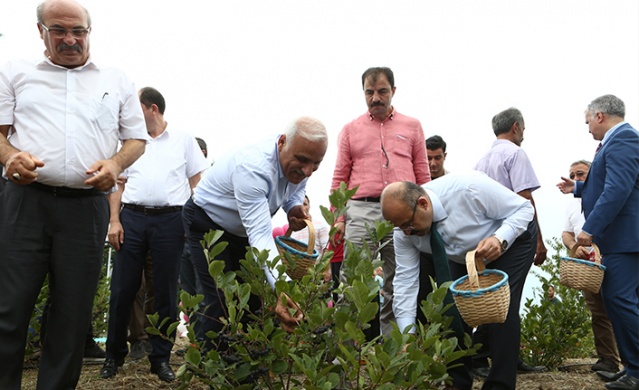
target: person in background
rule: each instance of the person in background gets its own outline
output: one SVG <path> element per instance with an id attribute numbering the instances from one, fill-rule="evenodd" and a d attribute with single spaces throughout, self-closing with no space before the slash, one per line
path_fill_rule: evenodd
<path id="1" fill-rule="evenodd" d="M 606 269 L 601 289 L 604 305 L 613 328 L 621 360 L 626 369 L 626 374 L 615 381 L 606 384 L 606 389 L 637 389 L 639 385 L 639 260 L 639 200 L 639 132 L 625 121 L 625 103 L 614 95 L 604 95 L 593 100 L 588 106 L 585 113 L 585 121 L 594 139 L 600 141 L 586 180 L 582 182 L 563 177 L 558 186 L 563 193 L 572 193 L 577 197 L 581 197 L 585 221 L 576 241 L 581 246 L 590 246 L 593 242 L 599 247 Z"/>
<path id="2" fill-rule="evenodd" d="M 293 230 L 299 230 L 306 226 L 303 220 L 309 218 L 303 206 L 307 180 L 318 168 L 324 157 L 328 144 L 328 137 L 325 126 L 315 118 L 303 117 L 297 119 L 286 128 L 284 133 L 261 142 L 224 155 L 205 173 L 192 198 L 188 200 L 183 211 L 183 221 L 194 262 L 204 290 L 203 304 L 206 308 L 202 326 L 205 333 L 209 331 L 219 332 L 224 328 L 220 319 L 226 316 L 223 292 L 218 289 L 214 279 L 209 273 L 209 267 L 200 243 L 204 234 L 212 229 L 224 231 L 220 239 L 229 243 L 217 258 L 226 262 L 225 272 L 238 270 L 240 266 L 239 259 L 246 258 L 247 246 L 269 251 L 271 257 L 276 257 L 278 253 L 273 236 L 272 215 L 281 208 L 287 213 L 289 223 Z M 284 330 L 292 332 L 303 317 L 296 303 L 283 294 L 274 309 Z M 216 338 L 215 342 L 206 339 L 205 349 L 214 349 L 225 353 L 229 344 Z M 265 268 L 265 278 L 274 289 L 278 270 Z M 250 310 L 254 311 L 261 307 L 257 296 L 251 296 L 248 303 Z M 285 298 L 286 305 L 281 302 Z"/>
<path id="3" fill-rule="evenodd" d="M 345 216 L 339 218 L 335 226 L 339 234 L 335 237 L 343 237 L 357 245 L 371 244 L 365 225 L 374 226 L 375 221 L 382 221 L 379 199 L 383 188 L 393 182 L 407 180 L 422 185 L 430 180 L 423 128 L 418 120 L 401 114 L 394 109 L 392 102 L 396 89 L 393 71 L 386 67 L 374 67 L 366 70 L 361 77 L 365 100 L 369 110 L 345 126 L 340 133 L 338 143 L 338 152 L 331 186 L 331 190 L 339 189 L 341 182 L 345 182 L 348 188 L 359 187 L 354 198 L 349 201 Z M 364 331 L 368 341 L 379 336 L 380 330 L 385 337 L 389 336 L 395 321 L 392 308 L 393 294 L 393 280 L 395 272 L 395 258 L 391 232 L 380 243 L 388 243 L 380 250 L 384 274 L 384 302 L 378 315 L 372 320 L 368 329 Z"/>
<path id="4" fill-rule="evenodd" d="M 89 44 L 92 26 L 89 12 L 77 2 L 70 0 L 47 0 L 36 7 L 37 27 L 45 48 L 43 55 L 35 61 L 20 60 L 10 61 L 0 69 L 0 164 L 4 166 L 4 177 L 9 179 L 0 199 L 0 351 L 0 390 L 20 390 L 27 331 L 36 298 L 48 273 L 51 304 L 38 372 L 38 389 L 71 389 L 76 387 L 81 372 L 85 340 L 101 269 L 109 216 L 107 193 L 113 190 L 120 173 L 144 153 L 147 136 L 144 120 L 134 86 L 122 71 L 94 63 L 90 55 Z"/>
<path id="5" fill-rule="evenodd" d="M 117 187 L 118 191 L 109 195 L 111 215 L 108 237 L 110 243 L 116 250 L 113 266 L 106 351 L 107 357 L 100 373 L 103 379 L 114 377 L 129 351 L 126 336 L 133 302 L 140 287 L 145 262 L 150 254 L 153 276 L 153 312 L 159 314 L 159 324 L 165 319 L 170 320 L 159 330 L 171 339 L 175 334 L 166 334 L 170 323 L 177 318 L 177 286 L 180 261 L 184 243 L 184 231 L 181 218 L 182 207 L 199 181 L 202 173 L 209 166 L 193 136 L 170 127 L 164 117 L 166 103 L 161 93 L 151 86 L 139 90 L 139 99 L 150 138 L 145 154 L 125 171 L 126 183 Z M 151 364 L 151 373 L 156 374 L 160 380 L 170 382 L 176 379 L 169 362 L 173 342 L 158 335 L 150 335 L 152 350 L 148 357 Z"/>
<path id="6" fill-rule="evenodd" d="M 442 176 L 448 173 L 444 167 L 444 163 L 447 156 L 446 147 L 446 142 L 437 134 L 426 139 L 426 145 L 430 174 L 433 180 Z"/>
<path id="7" fill-rule="evenodd" d="M 619 371 L 620 360 L 612 326 L 606 313 L 600 289 L 598 293 L 583 291 L 584 299 L 591 313 L 591 321 L 596 351 L 599 359 L 591 368 L 594 372 L 601 371 L 615 373 Z M 567 209 L 566 220 L 562 234 L 562 242 L 569 250 L 576 249 L 575 257 L 586 259 L 590 257 L 589 248 L 577 246 L 576 238 L 581 231 L 584 221 L 582 209 L 582 203 L 580 198 L 574 198 Z M 585 181 L 591 166 L 591 161 L 579 160 L 570 165 L 569 178 L 581 182 Z"/>
<path id="8" fill-rule="evenodd" d="M 561 303 L 561 299 L 555 295 L 555 288 L 553 285 L 549 285 L 547 291 L 547 296 L 549 301 L 554 305 L 562 304 Z"/>
<path id="9" fill-rule="evenodd" d="M 189 244 L 185 244 L 183 250 L 181 261 L 179 279 L 179 284 L 182 291 L 186 292 L 192 296 L 205 294 L 193 263 Z M 201 322 L 201 317 L 204 308 L 200 307 L 197 312 L 192 324 L 196 339 L 200 341 L 204 341 L 205 335 L 202 330 Z M 201 138 L 195 137 L 196 140 L 201 150 L 204 157 L 208 159 L 208 151 L 206 142 Z M 177 354 L 182 354 L 186 352 L 186 349 L 180 349 Z"/>
<path id="10" fill-rule="evenodd" d="M 314 248 L 319 253 L 320 257 L 327 248 L 329 239 L 329 227 L 321 221 L 313 221 L 312 216 L 310 213 L 310 201 L 307 195 L 305 194 L 303 206 L 315 230 L 315 243 Z M 306 228 L 296 231 L 291 234 L 291 237 L 301 242 L 308 243 L 309 239 L 309 231 L 307 226 Z"/>
<path id="11" fill-rule="evenodd" d="M 539 227 L 535 204 L 532 194 L 540 185 L 526 153 L 521 147 L 524 137 L 525 123 L 521 111 L 515 108 L 509 108 L 495 115 L 492 119 L 492 127 L 496 138 L 489 152 L 483 156 L 475 166 L 475 170 L 481 171 L 510 190 L 530 201 L 535 209 L 535 220 L 538 225 L 537 247 L 534 264 L 539 266 L 544 262 L 547 256 L 547 250 L 544 244 L 541 231 Z M 473 341 L 484 345 L 473 359 L 476 374 L 482 377 L 489 372 L 487 358 L 492 353 L 486 334 L 486 326 L 481 325 L 473 334 Z M 522 372 L 539 372 L 547 370 L 545 366 L 532 366 L 519 359 L 518 364 L 518 370 Z"/>

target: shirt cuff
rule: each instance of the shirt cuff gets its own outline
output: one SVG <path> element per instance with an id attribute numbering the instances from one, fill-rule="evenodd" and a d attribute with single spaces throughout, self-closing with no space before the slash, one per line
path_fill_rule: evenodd
<path id="1" fill-rule="evenodd" d="M 396 318 L 397 324 L 400 331 L 403 332 L 406 327 L 413 325 L 409 331 L 407 331 L 411 334 L 415 334 L 415 318 L 407 317 L 398 317 L 400 318 Z"/>

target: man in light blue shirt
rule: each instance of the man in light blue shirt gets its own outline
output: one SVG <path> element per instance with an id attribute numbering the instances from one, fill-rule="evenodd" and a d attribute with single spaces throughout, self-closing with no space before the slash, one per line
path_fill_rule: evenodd
<path id="1" fill-rule="evenodd" d="M 526 276 L 532 264 L 535 252 L 537 233 L 536 225 L 533 221 L 534 210 L 529 201 L 507 189 L 480 172 L 448 174 L 421 187 L 409 182 L 398 182 L 387 186 L 382 194 L 381 203 L 383 217 L 395 225 L 394 237 L 397 268 L 394 282 L 395 300 L 393 307 L 400 330 L 415 323 L 419 282 L 419 269 L 420 253 L 433 253 L 431 246 L 431 226 L 435 221 L 437 231 L 442 238 L 452 277 L 456 279 L 466 274 L 465 254 L 473 249 L 488 262 L 487 268 L 500 269 L 508 274 L 511 297 L 506 323 L 488 325 L 490 338 L 494 345 L 499 346 L 493 355 L 494 376 L 487 379 L 483 388 L 498 386 L 515 389 L 520 334 L 519 305 Z M 470 359 L 465 359 L 464 366 L 451 370 L 454 386 L 463 389 L 471 389 Z M 470 328 L 465 325 L 465 331 L 470 334 Z"/>
<path id="2" fill-rule="evenodd" d="M 287 214 L 290 227 L 296 231 L 306 227 L 304 220 L 309 218 L 303 207 L 307 179 L 319 166 L 326 152 L 328 139 L 324 125 L 316 119 L 305 117 L 296 120 L 280 135 L 223 156 L 204 174 L 194 193 L 193 199 L 188 201 L 184 207 L 183 218 L 195 268 L 200 278 L 204 292 L 204 306 L 208 307 L 202 320 L 203 333 L 222 330 L 223 326 L 219 318 L 225 316 L 226 308 L 222 306 L 224 301 L 223 293 L 217 290 L 215 282 L 208 272 L 208 266 L 200 242 L 209 230 L 223 230 L 224 234 L 220 240 L 230 243 L 217 258 L 226 262 L 225 272 L 239 270 L 239 260 L 245 258 L 247 246 L 269 250 L 272 258 L 278 254 L 272 234 L 271 218 L 281 207 Z M 284 330 L 292 331 L 301 318 L 301 314 L 294 319 L 280 302 L 276 310 Z M 265 276 L 273 288 L 277 275 L 277 270 L 264 268 Z M 252 296 L 248 303 L 252 310 L 258 309 L 260 303 L 256 296 Z M 215 348 L 220 352 L 228 347 L 220 342 Z M 297 307 L 289 299 L 289 307 Z"/>

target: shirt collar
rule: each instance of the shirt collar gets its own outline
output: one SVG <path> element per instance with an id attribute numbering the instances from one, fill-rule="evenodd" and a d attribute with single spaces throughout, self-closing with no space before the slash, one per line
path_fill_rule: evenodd
<path id="1" fill-rule="evenodd" d="M 627 123 L 626 121 L 623 121 L 614 126 L 606 132 L 601 142 L 603 146 L 606 142 L 613 134 L 619 128 L 623 125 Z"/>
<path id="2" fill-rule="evenodd" d="M 433 191 L 429 189 L 425 189 L 425 190 L 429 197 L 431 201 L 433 212 L 433 221 L 438 222 L 447 218 L 447 213 L 444 208 L 439 198 Z"/>
<path id="3" fill-rule="evenodd" d="M 54 67 L 62 69 L 71 71 L 72 70 L 81 70 L 85 68 L 92 68 L 96 70 L 97 66 L 93 61 L 93 60 L 90 55 L 85 64 L 84 64 L 75 68 L 70 69 L 60 65 L 58 65 L 52 62 L 47 56 L 43 54 L 43 57 L 39 64 L 47 64 Z"/>
<path id="4" fill-rule="evenodd" d="M 392 108 L 391 113 L 385 120 L 393 120 L 395 111 L 393 106 L 390 108 Z M 371 111 L 367 111 L 369 118 L 372 121 L 376 119 L 370 112 Z"/>

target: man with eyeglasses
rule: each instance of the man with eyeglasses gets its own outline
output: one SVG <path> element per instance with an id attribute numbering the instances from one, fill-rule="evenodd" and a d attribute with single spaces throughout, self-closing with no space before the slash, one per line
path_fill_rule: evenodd
<path id="1" fill-rule="evenodd" d="M 595 293 L 583 291 L 584 299 L 591 313 L 591 323 L 598 360 L 590 369 L 595 372 L 602 371 L 613 373 L 618 373 L 620 359 L 614 336 L 613 329 L 605 310 L 601 292 Z M 577 246 L 576 238 L 579 234 L 584 223 L 584 217 L 582 209 L 582 203 L 580 198 L 574 198 L 569 205 L 566 215 L 566 220 L 562 234 L 562 241 L 568 250 L 572 250 L 575 246 L 575 258 L 589 259 L 590 253 L 590 248 Z M 569 179 L 582 182 L 586 180 L 592 162 L 585 160 L 580 160 L 571 164 L 569 171 Z"/>
<path id="2" fill-rule="evenodd" d="M 529 201 L 507 189 L 481 172 L 451 173 L 421 186 L 408 182 L 397 182 L 385 187 L 381 197 L 381 207 L 384 218 L 396 226 L 393 233 L 396 262 L 396 271 L 394 283 L 395 300 L 393 306 L 398 325 L 401 331 L 415 324 L 418 300 L 420 253 L 432 254 L 445 251 L 448 259 L 434 258 L 443 268 L 437 268 L 438 283 L 444 274 L 449 272 L 453 280 L 466 275 L 465 255 L 468 251 L 476 250 L 478 256 L 484 257 L 487 268 L 503 270 L 509 275 L 510 303 L 505 323 L 487 325 L 490 343 L 497 346 L 493 352 L 493 367 L 500 374 L 485 382 L 483 388 L 515 388 L 520 334 L 519 306 L 526 276 L 533 263 L 537 237 L 537 227 L 533 220 L 535 210 Z M 452 389 L 472 389 L 471 358 L 464 358 L 461 366 L 448 370 L 453 379 Z M 471 328 L 464 324 L 463 331 L 470 335 Z"/>
<path id="3" fill-rule="evenodd" d="M 48 273 L 51 304 L 38 374 L 38 389 L 74 389 L 81 373 L 85 335 L 88 328 L 96 289 L 102 266 L 103 248 L 109 220 L 109 209 L 106 194 L 114 189 L 118 175 L 144 153 L 147 136 L 144 119 L 135 88 L 129 79 L 119 70 L 101 67 L 91 60 L 89 52 L 91 21 L 88 11 L 72 0 L 48 0 L 37 7 L 38 29 L 45 45 L 44 57 L 34 61 L 14 60 L 0 68 L 0 164 L 4 165 L 4 175 L 9 181 L 0 198 L 0 350 L 0 389 L 20 390 L 27 329 L 32 310 L 45 277 Z"/>
<path id="4" fill-rule="evenodd" d="M 421 185 L 431 180 L 426 155 L 424 134 L 419 120 L 398 113 L 391 103 L 396 90 L 393 71 L 386 67 L 373 67 L 362 73 L 362 85 L 368 111 L 345 126 L 340 133 L 338 143 L 338 154 L 331 186 L 331 191 L 339 187 L 341 182 L 345 182 L 349 188 L 359 187 L 354 199 L 348 201 L 348 209 L 344 217 L 340 217 L 335 225 L 338 232 L 335 237 L 341 237 L 358 245 L 371 245 L 365 225 L 373 227 L 376 220 L 382 220 L 379 198 L 384 187 L 393 182 L 407 180 Z M 384 284 L 382 291 L 384 300 L 381 310 L 371 323 L 371 327 L 365 330 L 366 338 L 370 341 L 381 333 L 386 337 L 390 336 L 394 319 L 392 310 L 393 292 L 393 279 L 395 271 L 395 256 L 392 243 L 392 235 L 390 234 L 381 241 L 389 243 L 381 249 L 381 258 L 383 262 Z M 341 241 L 333 238 L 331 243 L 337 247 Z"/>

